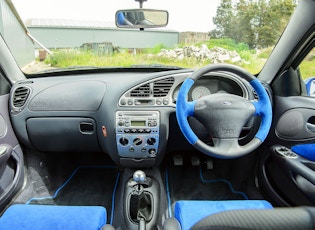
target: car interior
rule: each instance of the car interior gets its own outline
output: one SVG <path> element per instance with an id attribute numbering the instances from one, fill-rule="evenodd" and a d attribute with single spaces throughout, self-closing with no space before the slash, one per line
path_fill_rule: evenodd
<path id="1" fill-rule="evenodd" d="M 256 77 L 240 67 L 229 64 L 211 64 L 198 69 L 134 67 L 44 72 L 31 76 L 21 71 L 4 40 L 0 39 L 0 229 L 166 229 L 315 229 L 315 98 L 311 97 L 314 81 L 307 84 L 302 80 L 300 70 L 302 61 L 315 49 L 315 0 L 300 0 L 285 30 L 260 73 Z"/>

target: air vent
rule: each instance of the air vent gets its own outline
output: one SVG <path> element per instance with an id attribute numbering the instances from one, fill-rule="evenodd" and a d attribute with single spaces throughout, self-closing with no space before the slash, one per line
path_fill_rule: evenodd
<path id="1" fill-rule="evenodd" d="M 166 97 L 169 92 L 174 82 L 174 78 L 166 78 L 168 79 L 164 79 L 154 82 L 153 89 L 153 96 L 156 97 Z"/>
<path id="2" fill-rule="evenodd" d="M 19 108 L 23 107 L 29 95 L 30 91 L 30 89 L 26 87 L 18 87 L 20 88 L 16 88 L 13 94 L 13 106 L 17 108 Z"/>
<path id="3" fill-rule="evenodd" d="M 143 85 L 142 85 L 137 88 L 133 89 L 130 94 L 131 97 L 149 97 L 150 95 L 150 84 L 148 83 Z"/>

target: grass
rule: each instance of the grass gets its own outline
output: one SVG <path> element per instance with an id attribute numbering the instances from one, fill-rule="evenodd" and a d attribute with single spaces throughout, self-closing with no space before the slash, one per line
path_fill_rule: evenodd
<path id="1" fill-rule="evenodd" d="M 231 51 L 236 50 L 237 52 L 244 51 L 250 51 L 250 50 L 247 44 L 243 43 L 238 43 L 231 39 L 225 38 L 227 39 L 210 39 L 210 40 L 206 42 L 206 44 L 210 49 L 216 47 L 220 47 Z M 200 45 L 202 44 L 197 44 Z"/>
<path id="2" fill-rule="evenodd" d="M 301 75 L 304 80 L 310 77 L 315 77 L 315 59 L 313 60 L 306 60 L 301 63 L 300 68 Z"/>
<path id="3" fill-rule="evenodd" d="M 123 67 L 127 67 L 133 65 L 145 65 L 158 64 L 188 68 L 199 68 L 212 62 L 209 60 L 202 60 L 194 58 L 186 58 L 182 60 L 170 59 L 163 57 L 158 57 L 157 54 L 163 49 L 168 49 L 162 44 L 157 44 L 155 47 L 138 52 L 136 55 L 127 50 L 120 50 L 120 52 L 107 55 L 98 55 L 90 51 L 84 51 L 76 49 L 55 50 L 53 55 L 49 55 L 45 62 L 51 66 L 61 68 L 77 66 L 83 66 L 114 67 L 118 66 Z M 258 51 L 249 49 L 247 45 L 243 43 L 237 43 L 230 39 L 213 39 L 199 44 L 194 44 L 197 46 L 201 46 L 201 44 L 206 44 L 209 48 L 220 47 L 232 51 L 237 51 L 243 61 L 234 64 L 241 66 L 252 74 L 257 74 L 261 70 L 272 50 L 272 47 Z M 315 75 L 315 60 L 314 55 L 310 58 L 307 58 L 301 65 L 300 67 L 303 78 Z"/>

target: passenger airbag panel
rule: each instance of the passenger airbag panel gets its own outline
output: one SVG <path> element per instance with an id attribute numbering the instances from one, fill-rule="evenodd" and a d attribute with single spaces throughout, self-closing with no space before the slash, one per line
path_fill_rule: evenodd
<path id="1" fill-rule="evenodd" d="M 95 111 L 99 108 L 105 93 L 106 86 L 104 82 L 98 81 L 80 81 L 76 82 L 71 82 L 60 84 L 55 85 L 44 90 L 40 92 L 34 96 L 29 105 L 29 109 L 32 111 Z"/>
<path id="2" fill-rule="evenodd" d="M 26 124 L 29 137 L 32 144 L 37 150 L 45 152 L 85 152 L 83 151 L 92 152 L 99 152 L 100 150 L 98 143 L 96 129 L 96 124 L 94 120 L 90 118 L 76 117 L 62 117 L 58 118 L 54 117 L 47 117 L 43 118 L 32 118 L 28 119 Z M 89 124 L 89 130 L 82 132 L 82 124 Z"/>

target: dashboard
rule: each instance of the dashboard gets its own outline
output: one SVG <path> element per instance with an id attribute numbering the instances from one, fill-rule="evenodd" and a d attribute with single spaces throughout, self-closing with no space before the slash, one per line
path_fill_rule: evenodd
<path id="1" fill-rule="evenodd" d="M 180 151 L 185 145 L 176 121 L 174 118 L 177 96 L 182 83 L 192 72 L 192 70 L 177 70 L 157 72 L 131 70 L 133 71 L 89 73 L 85 72 L 64 76 L 34 78 L 18 82 L 12 87 L 10 98 L 10 116 L 18 138 L 25 147 L 49 154 L 73 152 L 81 152 L 85 153 L 96 152 L 107 154 L 119 165 L 127 167 L 150 167 L 159 164 L 167 152 L 173 150 Z M 234 94 L 255 101 L 255 93 L 249 84 L 242 78 L 233 74 L 224 72 L 216 72 L 207 74 L 195 82 L 187 97 L 189 101 L 213 94 Z M 198 125 L 195 129 L 202 130 Z"/>

